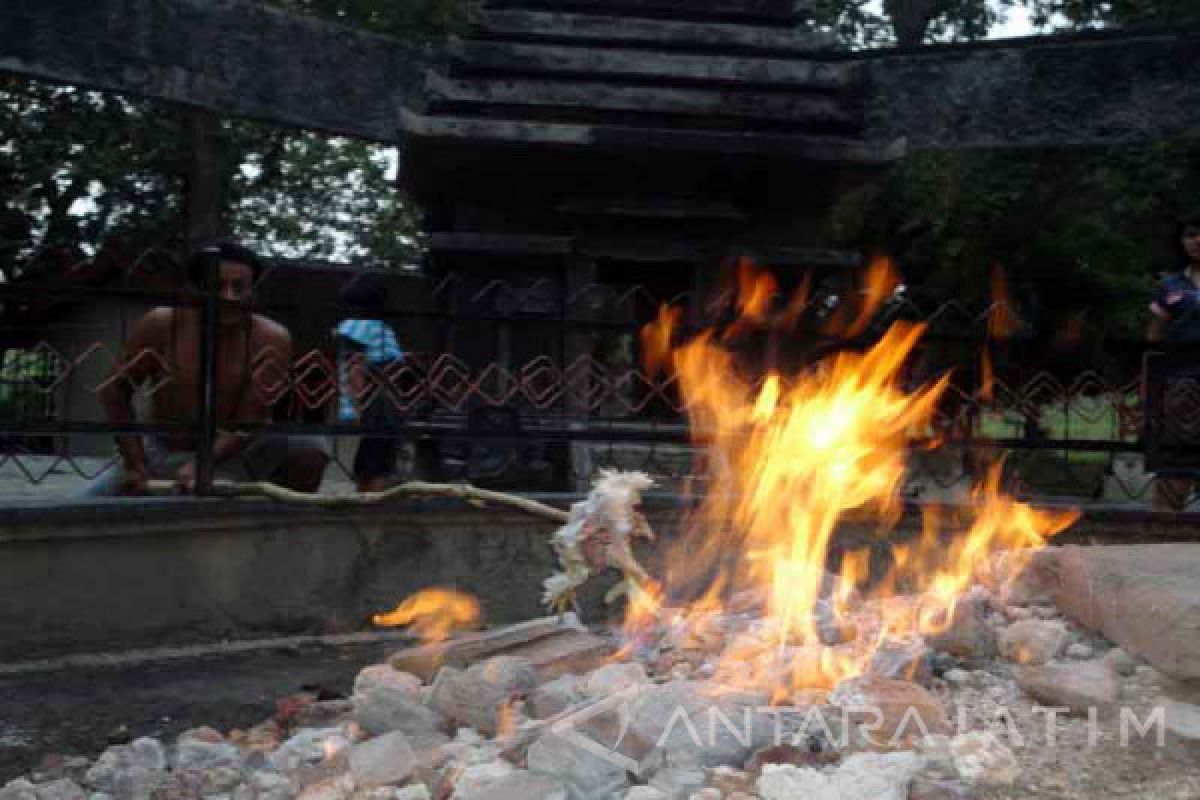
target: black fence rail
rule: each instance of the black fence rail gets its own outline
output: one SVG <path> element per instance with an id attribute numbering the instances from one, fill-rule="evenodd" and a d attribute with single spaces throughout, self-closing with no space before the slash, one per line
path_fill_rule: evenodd
<path id="1" fill-rule="evenodd" d="M 680 336 L 733 320 L 738 305 L 733 290 L 705 287 L 692 275 L 655 285 L 474 272 L 366 271 L 328 265 L 273 265 L 260 275 L 253 309 L 291 331 L 291 356 L 266 347 L 233 356 L 221 350 L 218 329 L 225 307 L 215 294 L 185 288 L 180 266 L 166 254 L 150 249 L 131 259 L 102 255 L 69 265 L 33 260 L 18 278 L 0 285 L 0 495 L 73 490 L 118 465 L 113 435 L 171 438 L 195 447 L 198 491 L 205 491 L 219 467 L 203 456 L 217 437 L 234 432 L 257 439 L 321 436 L 333 456 L 326 480 L 347 480 L 357 436 L 391 436 L 403 439 L 400 472 L 524 490 L 577 490 L 602 466 L 647 470 L 671 486 L 697 480 L 694 455 L 706 432 L 690 428 L 676 377 L 644 369 L 640 332 L 664 304 L 682 309 Z M 1200 376 L 1187 368 L 1195 354 L 1133 341 L 1084 341 L 1035 330 L 1003 303 L 975 309 L 902 290 L 891 296 L 870 325 L 851 339 L 829 335 L 829 321 L 854 288 L 837 280 L 819 284 L 787 329 L 750 331 L 736 344 L 746 378 L 804 368 L 839 348 L 865 348 L 898 319 L 923 324 L 927 330 L 904 378 L 915 387 L 948 371 L 953 375 L 928 431 L 914 433 L 910 494 L 930 501 L 949 498 L 979 477 L 985 461 L 1004 457 L 1009 484 L 1028 495 L 1140 503 L 1149 500 L 1154 470 L 1176 473 L 1196 461 L 1200 435 Z M 341 320 L 379 318 L 395 329 L 404 357 L 365 373 L 365 384 L 353 391 L 359 406 L 384 403 L 402 423 L 341 420 L 337 411 L 348 386 L 334 331 Z M 195 351 L 175 352 L 176 344 L 131 352 L 127 346 L 134 322 L 156 306 L 199 320 Z M 217 408 L 217 366 L 232 357 L 268 417 L 238 420 Z M 339 300 L 340 292 L 368 275 L 388 286 L 384 308 L 353 307 Z M 101 396 L 122 381 L 142 411 L 135 422 L 115 424 L 105 414 Z M 994 335 L 999 317 L 1006 319 L 1007 337 Z M 133 381 L 142 370 L 153 373 L 154 380 Z"/>

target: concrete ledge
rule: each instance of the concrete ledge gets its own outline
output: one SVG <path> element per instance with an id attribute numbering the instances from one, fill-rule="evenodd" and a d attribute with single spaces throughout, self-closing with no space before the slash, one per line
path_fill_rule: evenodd
<path id="1" fill-rule="evenodd" d="M 446 500 L 416 502 L 385 508 L 322 511 L 254 501 L 180 500 L 114 500 L 71 505 L 9 507 L 0 511 L 0 661 L 13 662 L 58 655 L 300 634 L 328 634 L 368 630 L 371 614 L 388 609 L 418 589 L 431 586 L 455 587 L 479 597 L 489 624 L 507 623 L 540 615 L 541 581 L 555 569 L 547 539 L 554 525 L 516 512 L 476 509 Z M 1113 509 L 1090 512 L 1061 542 L 1078 543 L 1200 539 L 1200 514 L 1167 515 Z M 845 525 L 832 555 L 835 564 L 839 550 L 871 546 L 873 565 L 887 566 L 891 543 L 875 536 L 872 525 Z M 676 537 L 683 508 L 676 497 L 650 496 L 644 506 L 665 543 Z M 612 581 L 597 580 L 581 598 L 589 621 L 601 620 L 605 613 L 600 599 Z M 893 541 L 920 531 L 919 517 L 912 513 L 896 531 Z M 577 497 L 552 494 L 538 498 L 564 508 Z M 641 554 L 655 570 L 655 552 Z"/>

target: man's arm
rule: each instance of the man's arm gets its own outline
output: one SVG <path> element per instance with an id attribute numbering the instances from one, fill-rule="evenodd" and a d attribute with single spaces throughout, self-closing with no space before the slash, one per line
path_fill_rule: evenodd
<path id="1" fill-rule="evenodd" d="M 112 426 L 128 426 L 136 422 L 132 399 L 136 387 L 159 372 L 163 353 L 159 351 L 164 325 L 170 325 L 171 308 L 158 308 L 147 313 L 132 325 L 120 359 L 113 372 L 97 392 L 107 420 Z M 116 438 L 124 472 L 124 490 L 131 493 L 144 493 L 147 477 L 144 446 L 140 435 L 123 435 Z"/>

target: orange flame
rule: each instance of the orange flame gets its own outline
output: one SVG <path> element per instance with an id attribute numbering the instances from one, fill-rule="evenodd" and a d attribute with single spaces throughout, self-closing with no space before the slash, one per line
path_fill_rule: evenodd
<path id="1" fill-rule="evenodd" d="M 642 328 L 641 335 L 644 360 L 647 372 L 652 377 L 672 369 L 671 355 L 673 335 L 678 326 L 681 313 L 680 308 L 663 305 L 660 309 L 657 318 Z"/>
<path id="2" fill-rule="evenodd" d="M 861 292 L 862 298 L 858 315 L 845 332 L 845 335 L 852 337 L 862 333 L 886 301 L 893 296 L 900 283 L 899 275 L 891 259 L 885 256 L 878 256 L 871 261 L 864 277 L 864 286 Z"/>
<path id="3" fill-rule="evenodd" d="M 480 619 L 480 608 L 477 600 L 469 595 L 454 590 L 433 588 L 422 590 L 404 600 L 395 610 L 386 614 L 378 614 L 373 617 L 373 624 L 382 627 L 394 627 L 409 626 L 414 634 L 424 642 L 433 643 L 444 641 L 451 633 L 476 627 Z"/>
<path id="4" fill-rule="evenodd" d="M 893 528 L 903 512 L 901 494 L 907 470 L 907 439 L 928 433 L 935 407 L 949 377 L 911 391 L 903 385 L 903 372 L 923 332 L 923 326 L 897 322 L 866 352 L 841 352 L 804 371 L 787 376 L 771 372 L 754 381 L 740 379 L 735 356 L 707 331 L 676 348 L 672 357 L 693 429 L 703 437 L 708 490 L 670 562 L 663 588 L 630 604 L 629 627 L 634 633 L 652 619 L 687 625 L 692 636 L 711 641 L 714 604 L 725 594 L 751 589 L 761 595 L 766 617 L 760 629 L 726 638 L 714 678 L 726 687 L 768 689 L 776 701 L 807 687 L 826 687 L 863 672 L 885 643 L 907 642 L 945 626 L 960 595 L 968 588 L 979 564 L 998 550 L 1029 551 L 1075 520 L 1074 513 L 1038 511 L 1002 495 L 999 466 L 976 491 L 971 513 L 957 520 L 935 512 L 927 513 L 925 533 L 916 542 L 895 548 L 895 563 L 866 599 L 871 615 L 856 614 L 851 602 L 870 571 L 866 550 L 842 556 L 839 581 L 825 572 L 832 540 L 840 525 L 849 518 L 872 520 L 883 533 Z M 871 263 L 862 304 L 842 335 L 861 334 L 898 285 L 898 276 L 886 258 Z M 686 592 L 703 595 L 683 609 L 664 609 L 662 598 Z M 764 286 L 766 282 L 743 280 L 743 285 Z"/>
<path id="5" fill-rule="evenodd" d="M 987 327 L 989 339 L 1000 341 L 1008 340 L 1015 333 L 1019 326 L 1019 321 L 1015 314 L 1009 295 L 1008 284 L 1002 265 L 996 264 L 993 270 L 992 279 L 992 304 L 987 313 Z"/>

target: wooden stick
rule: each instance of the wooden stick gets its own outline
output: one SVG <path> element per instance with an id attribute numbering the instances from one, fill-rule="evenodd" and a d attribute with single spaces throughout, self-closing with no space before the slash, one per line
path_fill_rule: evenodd
<path id="1" fill-rule="evenodd" d="M 468 484 L 442 484 L 414 481 L 395 486 L 380 492 L 325 494 L 299 492 L 267 482 L 250 482 L 246 483 L 214 482 L 213 493 L 222 497 L 265 497 L 282 502 L 326 508 L 376 505 L 410 497 L 448 497 L 460 499 L 474 506 L 496 505 L 508 507 L 562 524 L 568 520 L 569 512 L 520 496 L 475 487 Z M 148 481 L 147 490 L 150 495 L 167 495 L 177 493 L 177 488 L 172 481 Z"/>

